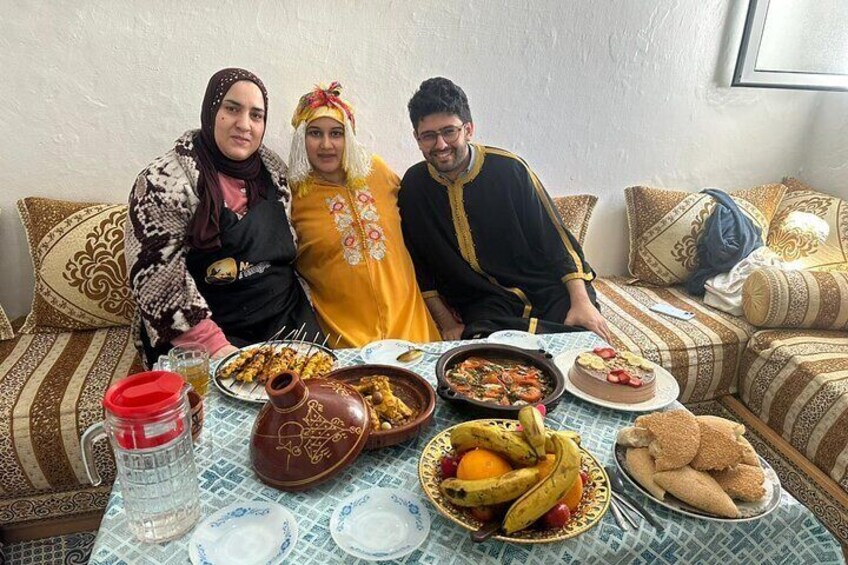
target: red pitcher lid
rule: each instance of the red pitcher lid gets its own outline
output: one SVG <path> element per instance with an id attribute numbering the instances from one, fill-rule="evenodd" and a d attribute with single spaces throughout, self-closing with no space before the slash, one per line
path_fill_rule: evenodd
<path id="1" fill-rule="evenodd" d="M 175 373 L 164 371 L 150 371 L 129 376 L 113 384 L 107 391 L 103 400 L 103 406 L 109 412 L 119 417 L 143 419 L 160 413 L 164 410 L 181 402 L 183 387 L 185 383 L 181 376 Z"/>

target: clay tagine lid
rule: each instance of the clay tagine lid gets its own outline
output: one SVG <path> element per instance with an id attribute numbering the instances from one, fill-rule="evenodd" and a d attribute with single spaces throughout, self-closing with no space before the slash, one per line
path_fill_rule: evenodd
<path id="1" fill-rule="evenodd" d="M 370 417 L 364 398 L 355 390 L 341 382 L 317 378 L 302 381 L 295 372 L 285 372 L 266 381 L 266 389 L 269 399 L 258 414 L 251 436 L 250 455 L 253 468 L 262 481 L 278 489 L 289 491 L 303 490 L 328 480 L 352 463 L 364 448 L 371 430 Z"/>

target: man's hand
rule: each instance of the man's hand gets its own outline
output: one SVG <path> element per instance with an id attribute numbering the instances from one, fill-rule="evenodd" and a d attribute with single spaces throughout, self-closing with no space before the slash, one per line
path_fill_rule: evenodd
<path id="1" fill-rule="evenodd" d="M 238 348 L 230 344 L 228 344 L 215 351 L 211 357 L 211 359 L 216 360 L 221 359 L 234 352 L 238 351 Z"/>
<path id="2" fill-rule="evenodd" d="M 612 344 L 612 337 L 606 322 L 601 314 L 591 301 L 586 290 L 586 283 L 580 279 L 572 279 L 565 284 L 569 293 L 571 305 L 564 321 L 564 325 L 581 326 L 603 338 L 607 343 Z"/>
<path id="3" fill-rule="evenodd" d="M 611 335 L 605 320 L 601 314 L 591 302 L 581 302 L 572 305 L 564 321 L 565 325 L 577 326 L 581 326 L 593 332 L 602 338 L 608 343 L 612 344 Z"/>

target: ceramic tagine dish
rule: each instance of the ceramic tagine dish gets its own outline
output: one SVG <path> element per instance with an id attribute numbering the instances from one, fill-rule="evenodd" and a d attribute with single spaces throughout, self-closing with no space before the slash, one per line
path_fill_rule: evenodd
<path id="1" fill-rule="evenodd" d="M 250 443 L 250 456 L 252 465 L 259 478 L 268 485 L 287 491 L 303 490 L 327 481 L 355 460 L 365 446 L 372 429 L 368 407 L 362 395 L 351 387 L 339 381 L 319 378 L 303 380 L 295 373 L 286 371 L 268 380 L 265 386 L 269 400 L 259 412 L 252 431 Z"/>

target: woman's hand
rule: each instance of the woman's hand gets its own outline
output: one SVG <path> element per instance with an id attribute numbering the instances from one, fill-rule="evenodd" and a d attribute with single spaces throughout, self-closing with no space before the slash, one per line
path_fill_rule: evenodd
<path id="1" fill-rule="evenodd" d="M 440 327 L 440 331 L 443 341 L 449 341 L 460 340 L 465 327 L 465 325 L 459 322 L 454 321 L 446 327 Z"/>
<path id="2" fill-rule="evenodd" d="M 564 323 L 571 326 L 581 326 L 593 332 L 605 340 L 607 343 L 612 344 L 611 334 L 604 318 L 595 306 L 589 301 L 573 304 L 567 314 Z"/>
<path id="3" fill-rule="evenodd" d="M 465 327 L 457 313 L 451 308 L 438 296 L 432 296 L 425 299 L 425 303 L 434 321 L 440 332 L 442 339 L 446 341 L 460 340 Z"/>
<path id="4" fill-rule="evenodd" d="M 216 360 L 221 359 L 234 352 L 238 351 L 238 348 L 230 344 L 227 344 L 216 351 L 212 354 L 211 359 Z"/>

